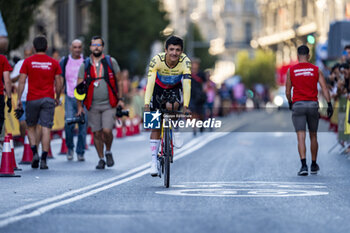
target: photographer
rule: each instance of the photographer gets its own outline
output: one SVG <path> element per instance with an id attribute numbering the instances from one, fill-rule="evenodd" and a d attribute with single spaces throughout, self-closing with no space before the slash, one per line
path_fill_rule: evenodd
<path id="1" fill-rule="evenodd" d="M 90 46 L 90 50 L 92 53 L 84 62 L 80 67 L 78 77 L 78 84 L 75 92 L 75 96 L 78 101 L 78 111 L 77 115 L 81 115 L 84 111 L 82 104 L 83 100 L 88 112 L 88 123 L 94 135 L 94 144 L 97 152 L 100 159 L 95 169 L 105 169 L 106 162 L 108 167 L 110 167 L 114 165 L 113 155 L 112 157 L 111 147 L 113 139 L 112 131 L 114 126 L 117 105 L 123 107 L 122 89 L 120 71 L 119 65 L 115 59 L 107 55 L 103 55 L 104 41 L 100 36 L 95 36 L 91 38 Z M 106 161 L 104 159 L 104 144 L 106 147 L 105 153 Z M 86 94 L 81 94 L 83 89 L 85 89 Z"/>
<path id="2" fill-rule="evenodd" d="M 80 117 L 76 118 L 75 116 L 77 112 L 77 102 L 74 96 L 74 88 L 76 87 L 78 76 L 78 72 L 81 65 L 84 61 L 82 54 L 82 42 L 77 39 L 72 41 L 70 49 L 72 53 L 61 59 L 60 64 L 62 71 L 62 75 L 65 81 L 65 122 L 66 144 L 68 149 L 67 160 L 73 160 L 74 152 L 74 143 L 73 139 L 74 135 L 75 123 L 78 123 L 78 138 L 76 150 L 77 157 L 78 161 L 83 161 L 85 160 L 84 156 L 86 140 L 87 129 L 86 116 L 81 119 L 80 121 Z"/>
<path id="3" fill-rule="evenodd" d="M 339 66 L 339 79 L 337 79 L 336 88 L 336 94 L 337 92 L 336 98 L 337 98 L 339 102 L 338 115 L 338 139 L 340 143 L 344 146 L 345 142 L 349 141 L 349 135 L 345 134 L 345 129 L 346 109 L 347 101 L 349 90 L 349 77 L 350 73 L 349 64 L 345 63 L 344 63 Z M 350 152 L 350 149 L 347 149 L 346 153 Z"/>

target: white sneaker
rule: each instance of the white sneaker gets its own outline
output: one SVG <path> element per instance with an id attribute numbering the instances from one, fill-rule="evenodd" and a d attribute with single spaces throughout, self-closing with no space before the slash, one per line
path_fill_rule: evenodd
<path id="1" fill-rule="evenodd" d="M 158 176 L 157 161 L 156 161 L 152 159 L 150 170 L 150 172 L 151 176 L 155 177 Z"/>
<path id="2" fill-rule="evenodd" d="M 178 149 L 182 147 L 184 143 L 183 138 L 181 136 L 180 132 L 174 132 L 173 130 L 173 146 Z"/>

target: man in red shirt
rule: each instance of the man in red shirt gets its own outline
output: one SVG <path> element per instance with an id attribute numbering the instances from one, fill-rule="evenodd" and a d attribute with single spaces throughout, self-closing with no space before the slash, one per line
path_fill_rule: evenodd
<path id="1" fill-rule="evenodd" d="M 298 59 L 299 63 L 291 67 L 290 68 L 287 73 L 286 90 L 286 96 L 289 102 L 290 108 L 293 111 L 292 116 L 293 125 L 297 134 L 298 145 L 298 149 L 302 165 L 298 175 L 304 176 L 308 175 L 308 168 L 306 162 L 306 148 L 305 144 L 306 130 L 306 122 L 308 126 L 311 146 L 312 161 L 310 174 L 317 174 L 319 167 L 316 162 L 318 149 L 317 132 L 319 119 L 318 104 L 318 96 L 317 84 L 319 83 L 322 89 L 323 95 L 326 99 L 328 103 L 327 114 L 329 118 L 332 116 L 333 112 L 330 96 L 322 71 L 320 71 L 318 67 L 308 62 L 309 58 L 309 48 L 305 45 L 298 47 Z M 293 98 L 291 95 L 291 90 L 293 86 Z"/>
<path id="2" fill-rule="evenodd" d="M 59 99 L 63 82 L 61 75 L 61 69 L 58 62 L 52 58 L 46 55 L 47 45 L 46 37 L 39 36 L 34 39 L 33 43 L 36 53 L 36 54 L 28 58 L 24 61 L 20 71 L 19 85 L 18 90 L 18 109 L 22 109 L 21 97 L 23 92 L 26 80 L 28 77 L 28 90 L 26 107 L 25 111 L 26 117 L 26 122 L 28 126 L 28 136 L 33 153 L 32 168 L 39 168 L 39 157 L 37 149 L 40 142 L 42 143 L 42 154 L 41 158 L 40 169 L 48 169 L 46 159 L 50 145 L 50 132 L 53 125 L 54 112 L 55 108 L 59 103 Z M 41 127 L 41 131 L 38 125 L 38 123 Z M 56 98 L 55 96 L 54 89 L 56 92 Z"/>
<path id="3" fill-rule="evenodd" d="M 4 89 L 5 89 L 7 97 L 7 101 L 6 103 L 8 107 L 8 112 L 11 112 L 12 107 L 11 96 L 11 85 L 10 72 L 12 71 L 12 67 L 10 66 L 6 57 L 2 55 L 0 55 L 0 132 L 1 132 L 4 122 L 5 119 L 4 114 L 4 110 L 5 104 L 4 99 Z"/>

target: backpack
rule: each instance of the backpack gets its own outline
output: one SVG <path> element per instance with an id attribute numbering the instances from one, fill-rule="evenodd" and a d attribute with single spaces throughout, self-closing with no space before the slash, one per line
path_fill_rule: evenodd
<path id="1" fill-rule="evenodd" d="M 90 57 L 88 57 L 84 59 L 84 63 L 85 67 L 84 69 L 86 74 L 87 74 L 87 91 L 91 83 L 93 79 L 93 78 L 90 77 L 90 69 L 91 61 Z M 114 76 L 115 76 L 115 72 L 113 68 L 111 57 L 109 55 L 105 55 L 105 58 L 101 60 L 104 69 L 107 70 L 106 67 L 107 66 L 110 68 Z M 108 72 L 104 72 L 104 79 L 111 89 L 115 97 L 118 99 L 116 92 L 118 90 L 117 79 L 115 85 L 117 90 L 116 91 L 113 89 L 108 76 Z M 107 64 L 103 64 L 105 60 Z"/>
<path id="2" fill-rule="evenodd" d="M 64 85 L 66 88 L 66 76 L 65 78 L 66 66 L 67 64 L 69 59 L 69 55 L 68 55 L 66 56 L 65 56 L 61 59 L 59 63 L 61 67 L 62 73 L 63 74 L 61 74 L 64 79 Z M 85 60 L 85 56 L 83 56 L 84 61 Z M 66 93 L 66 89 L 65 87 L 65 91 Z"/>

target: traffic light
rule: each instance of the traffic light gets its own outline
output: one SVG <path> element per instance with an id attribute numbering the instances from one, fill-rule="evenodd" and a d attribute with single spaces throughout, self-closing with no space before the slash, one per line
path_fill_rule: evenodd
<path id="1" fill-rule="evenodd" d="M 308 35 L 307 38 L 307 42 L 312 45 L 315 44 L 316 39 L 315 38 L 313 35 Z"/>

